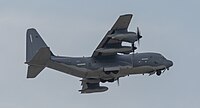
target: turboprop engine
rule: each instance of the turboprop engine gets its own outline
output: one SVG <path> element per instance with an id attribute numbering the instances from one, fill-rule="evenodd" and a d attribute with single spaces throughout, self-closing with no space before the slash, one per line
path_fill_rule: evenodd
<path id="1" fill-rule="evenodd" d="M 138 40 L 138 37 L 136 33 L 134 32 L 127 32 L 127 33 L 113 34 L 107 36 L 113 39 L 113 40 L 117 40 L 126 42 L 133 43 Z"/>

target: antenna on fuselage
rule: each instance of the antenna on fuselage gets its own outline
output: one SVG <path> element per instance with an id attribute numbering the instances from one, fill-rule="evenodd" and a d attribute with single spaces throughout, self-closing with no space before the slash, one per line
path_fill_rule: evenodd
<path id="1" fill-rule="evenodd" d="M 117 78 L 117 84 L 119 87 L 120 82 L 119 84 L 119 78 Z"/>

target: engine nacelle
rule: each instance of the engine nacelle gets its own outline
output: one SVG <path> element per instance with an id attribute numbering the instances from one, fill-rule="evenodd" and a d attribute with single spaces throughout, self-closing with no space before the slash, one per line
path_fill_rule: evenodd
<path id="1" fill-rule="evenodd" d="M 113 34 L 107 36 L 112 38 L 112 39 L 126 42 L 133 43 L 138 40 L 137 34 L 134 32 L 128 32 L 126 33 Z"/>

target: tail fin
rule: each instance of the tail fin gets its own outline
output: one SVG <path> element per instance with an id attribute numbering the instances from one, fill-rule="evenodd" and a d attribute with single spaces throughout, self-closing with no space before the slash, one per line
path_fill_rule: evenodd
<path id="1" fill-rule="evenodd" d="M 27 78 L 35 78 L 46 66 L 46 65 L 50 58 L 51 54 L 51 52 L 49 48 L 39 34 L 35 29 L 31 28 L 32 29 L 28 29 L 26 35 L 26 61 L 25 63 L 29 65 L 28 68 Z"/>
<path id="2" fill-rule="evenodd" d="M 40 48 L 44 47 L 48 47 L 39 34 L 35 29 L 31 28 L 32 29 L 28 29 L 26 35 L 26 62 L 30 61 L 33 57 L 38 51 Z"/>

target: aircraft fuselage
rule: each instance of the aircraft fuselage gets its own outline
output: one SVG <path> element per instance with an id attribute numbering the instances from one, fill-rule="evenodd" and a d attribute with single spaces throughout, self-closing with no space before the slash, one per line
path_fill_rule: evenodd
<path id="1" fill-rule="evenodd" d="M 112 81 L 116 80 L 120 77 L 122 77 L 133 74 L 147 74 L 145 73 L 153 74 L 162 70 L 168 69 L 169 67 L 173 65 L 172 61 L 168 60 L 163 56 L 161 54 L 155 53 L 135 53 L 137 54 L 120 55 L 101 57 L 94 58 L 92 57 L 68 57 L 56 56 L 52 56 L 48 66 L 47 67 L 55 69 L 61 71 L 65 73 L 67 70 L 67 74 L 69 74 L 70 68 L 69 70 L 69 66 L 77 72 L 73 72 L 71 75 L 83 78 L 97 78 L 103 81 Z M 56 64 L 61 66 L 52 67 L 52 66 Z M 67 68 L 64 68 L 66 64 Z"/>

